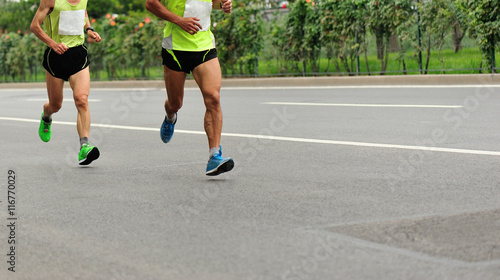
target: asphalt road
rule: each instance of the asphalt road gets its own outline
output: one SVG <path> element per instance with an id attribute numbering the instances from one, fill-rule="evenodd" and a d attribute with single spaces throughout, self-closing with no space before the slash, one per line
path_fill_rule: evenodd
<path id="1" fill-rule="evenodd" d="M 204 176 L 209 149 L 203 130 L 204 108 L 199 90 L 187 88 L 173 139 L 168 145 L 161 142 L 158 130 L 163 119 L 164 88 L 151 87 L 145 82 L 141 88 L 92 88 L 90 98 L 92 118 L 91 142 L 100 148 L 101 157 L 86 168 L 77 165 L 78 139 L 75 125 L 76 111 L 68 89 L 63 107 L 54 117 L 52 140 L 46 144 L 38 138 L 39 117 L 46 95 L 44 88 L 0 90 L 0 219 L 3 225 L 0 229 L 0 279 L 373 279 L 498 279 L 500 270 L 500 86 L 483 84 L 453 86 L 391 85 L 367 86 L 305 86 L 224 87 L 221 94 L 224 117 L 222 146 L 223 156 L 231 156 L 236 161 L 233 171 L 214 177 Z M 9 188 L 9 169 L 15 173 L 15 179 Z"/>

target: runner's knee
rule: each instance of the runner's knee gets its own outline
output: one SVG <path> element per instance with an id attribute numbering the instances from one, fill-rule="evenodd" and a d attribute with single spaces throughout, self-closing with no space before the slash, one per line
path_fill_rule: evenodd
<path id="1" fill-rule="evenodd" d="M 51 112 L 55 113 L 59 111 L 62 107 L 62 101 L 58 102 L 49 102 L 48 107 L 49 107 Z"/>
<path id="2" fill-rule="evenodd" d="M 216 109 L 220 108 L 220 96 L 217 91 L 217 93 L 209 94 L 205 94 L 204 101 L 205 105 L 207 109 Z"/>
<path id="3" fill-rule="evenodd" d="M 174 112 L 174 113 L 179 111 L 181 108 L 183 104 L 182 100 L 169 99 L 169 101 L 168 105 L 169 111 Z"/>
<path id="4" fill-rule="evenodd" d="M 88 107 L 88 103 L 87 96 L 82 95 L 80 96 L 75 96 L 74 98 L 75 106 L 78 108 L 76 109 L 82 110 L 80 109 L 86 110 Z"/>

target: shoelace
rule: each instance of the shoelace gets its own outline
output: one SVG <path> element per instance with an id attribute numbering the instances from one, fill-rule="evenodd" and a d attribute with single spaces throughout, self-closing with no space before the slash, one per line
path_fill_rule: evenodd
<path id="1" fill-rule="evenodd" d="M 164 128 L 169 129 L 171 129 L 172 128 L 174 124 L 170 123 L 171 122 L 166 121 L 166 126 L 164 123 Z"/>
<path id="2" fill-rule="evenodd" d="M 165 122 L 168 126 L 172 126 L 176 123 L 172 123 L 168 120 L 167 119 L 165 116 Z"/>
<path id="3" fill-rule="evenodd" d="M 219 152 L 214 154 L 212 157 L 218 159 L 222 159 L 222 155 L 221 150 Z"/>

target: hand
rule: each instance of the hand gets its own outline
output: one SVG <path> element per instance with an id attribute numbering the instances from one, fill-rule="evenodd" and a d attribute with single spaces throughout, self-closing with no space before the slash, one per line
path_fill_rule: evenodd
<path id="1" fill-rule="evenodd" d="M 222 6 L 221 8 L 224 13 L 230 13 L 232 9 L 232 0 L 221 0 Z"/>
<path id="2" fill-rule="evenodd" d="M 51 49 L 53 49 L 57 54 L 61 55 L 67 51 L 69 49 L 65 44 L 61 43 L 55 43 L 52 47 L 51 45 Z"/>
<path id="3" fill-rule="evenodd" d="M 199 24 L 200 19 L 198 18 L 193 17 L 189 17 L 187 18 L 183 18 L 179 21 L 178 26 L 179 26 L 185 31 L 192 35 L 196 34 L 198 31 L 202 29 L 202 27 L 200 23 Z"/>
<path id="4" fill-rule="evenodd" d="M 90 30 L 89 29 L 87 33 L 90 38 L 91 38 L 96 42 L 101 42 L 101 38 L 99 34 L 97 32 Z"/>

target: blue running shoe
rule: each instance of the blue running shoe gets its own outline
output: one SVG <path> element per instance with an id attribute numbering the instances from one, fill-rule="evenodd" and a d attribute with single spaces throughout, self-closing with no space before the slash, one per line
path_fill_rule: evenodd
<path id="1" fill-rule="evenodd" d="M 162 124 L 160 132 L 161 138 L 164 143 L 168 143 L 171 139 L 173 135 L 174 131 L 175 124 L 177 120 L 177 112 L 176 115 L 176 119 L 174 123 L 171 123 L 167 121 L 167 117 L 165 117 L 164 121 Z"/>
<path id="2" fill-rule="evenodd" d="M 211 176 L 216 176 L 222 173 L 227 172 L 233 169 L 234 166 L 234 162 L 232 158 L 228 157 L 229 158 L 222 158 L 222 152 L 220 146 L 219 153 L 214 154 L 209 160 L 207 165 L 206 174 L 206 175 Z"/>

